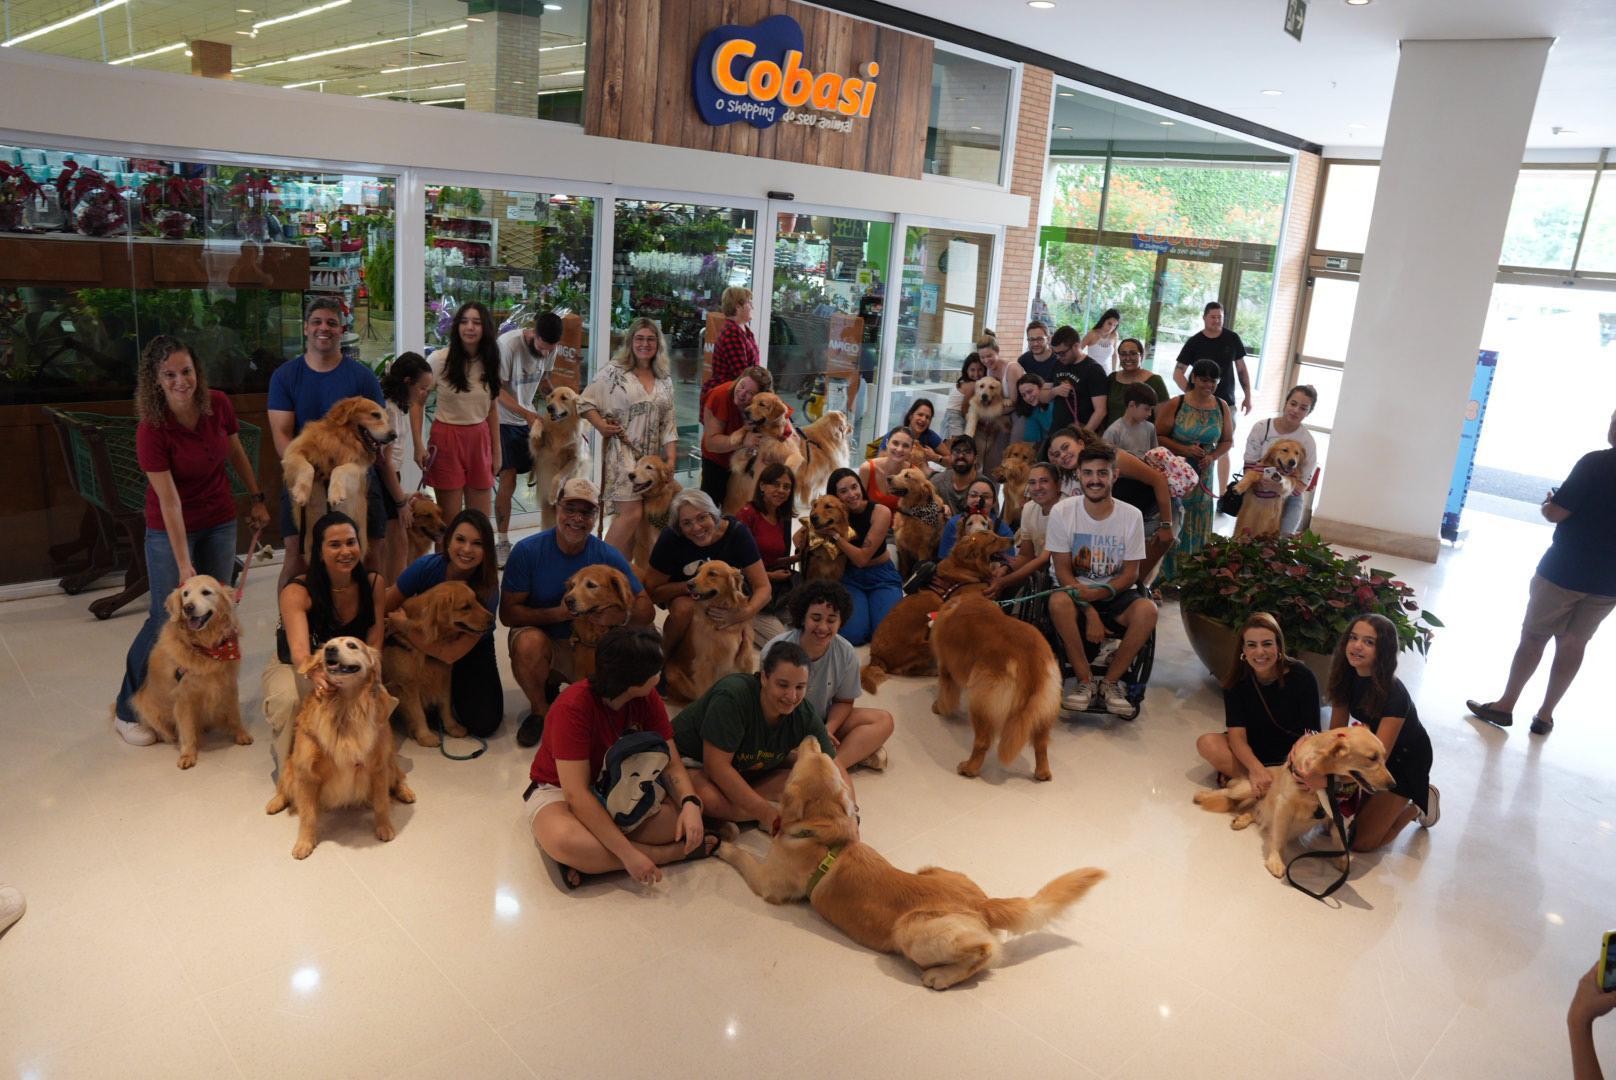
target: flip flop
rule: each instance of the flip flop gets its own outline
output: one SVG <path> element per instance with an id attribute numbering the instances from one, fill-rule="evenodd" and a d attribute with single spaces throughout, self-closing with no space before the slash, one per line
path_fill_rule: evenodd
<path id="1" fill-rule="evenodd" d="M 567 891 L 574 891 L 590 881 L 592 875 L 585 874 L 572 867 L 555 860 L 551 859 L 559 872 L 559 881 Z"/>
<path id="2" fill-rule="evenodd" d="M 698 861 L 710 858 L 724 838 L 719 832 L 710 830 L 704 832 L 702 843 L 680 861 L 685 862 Z M 714 841 L 709 848 L 708 840 Z"/>
<path id="3" fill-rule="evenodd" d="M 1531 734 L 1538 735 L 1546 735 L 1552 732 L 1554 725 L 1554 721 L 1552 718 L 1545 720 L 1538 716 L 1534 716 L 1529 729 Z"/>
<path id="4" fill-rule="evenodd" d="M 1490 705 L 1467 699 L 1466 704 L 1468 710 L 1478 718 L 1499 727 L 1510 727 L 1513 722 L 1512 714 L 1508 711 L 1500 709 Z"/>

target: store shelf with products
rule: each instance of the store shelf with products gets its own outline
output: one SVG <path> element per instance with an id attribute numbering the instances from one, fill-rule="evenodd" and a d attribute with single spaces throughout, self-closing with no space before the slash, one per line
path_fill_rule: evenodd
<path id="1" fill-rule="evenodd" d="M 499 222 L 493 218 L 429 212 L 427 216 L 429 247 L 441 250 L 459 252 L 467 265 L 481 267 L 491 266 L 497 257 L 498 247 Z"/>

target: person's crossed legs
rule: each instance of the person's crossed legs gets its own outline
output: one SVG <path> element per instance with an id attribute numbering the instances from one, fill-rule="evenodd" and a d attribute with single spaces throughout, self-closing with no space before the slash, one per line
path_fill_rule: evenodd
<path id="1" fill-rule="evenodd" d="M 542 807 L 533 818 L 532 832 L 541 849 L 563 867 L 577 874 L 592 875 L 624 869 L 623 863 L 577 818 L 565 799 Z M 685 843 L 677 839 L 678 806 L 670 800 L 666 800 L 629 833 L 630 843 L 658 866 L 686 859 Z M 716 845 L 716 837 L 703 840 L 709 850 Z M 575 887 L 581 881 L 573 880 L 569 884 Z"/>
<path id="2" fill-rule="evenodd" d="M 883 709 L 856 707 L 849 711 L 844 721 L 832 735 L 838 742 L 836 761 L 846 770 L 863 763 L 877 770 L 884 769 L 886 762 L 884 745 L 894 731 L 895 722 L 891 713 Z"/>
<path id="3" fill-rule="evenodd" d="M 704 818 L 724 821 L 743 822 L 756 820 L 749 810 L 736 806 L 706 774 L 705 770 L 690 763 L 690 759 L 686 759 L 687 769 L 695 792 L 702 801 Z M 780 767 L 757 776 L 740 775 L 758 795 L 774 804 L 778 804 L 791 771 L 790 767 Z M 773 823 L 760 821 L 761 826 L 767 828 Z"/>

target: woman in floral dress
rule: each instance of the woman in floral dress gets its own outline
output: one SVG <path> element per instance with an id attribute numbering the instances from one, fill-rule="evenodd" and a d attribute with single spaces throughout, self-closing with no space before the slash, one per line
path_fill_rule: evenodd
<path id="1" fill-rule="evenodd" d="M 1182 524 L 1177 543 L 1164 560 L 1160 583 L 1169 585 L 1176 576 L 1178 559 L 1199 552 L 1212 533 L 1214 498 L 1207 486 L 1209 478 L 1215 475 L 1215 463 L 1230 451 L 1234 427 L 1228 406 L 1214 395 L 1220 373 L 1216 361 L 1200 360 L 1191 369 L 1189 391 L 1157 409 L 1156 422 L 1159 442 L 1190 462 L 1200 474 L 1201 482 L 1181 500 Z"/>
<path id="2" fill-rule="evenodd" d="M 628 557 L 642 516 L 642 499 L 632 489 L 632 468 L 645 455 L 661 455 L 672 469 L 677 467 L 677 432 L 668 351 L 660 328 L 648 318 L 637 318 L 630 323 L 624 342 L 601 373 L 580 396 L 579 408 L 582 416 L 600 432 L 604 473 L 604 498 L 612 504 L 614 518 L 605 536 L 606 542 Z"/>

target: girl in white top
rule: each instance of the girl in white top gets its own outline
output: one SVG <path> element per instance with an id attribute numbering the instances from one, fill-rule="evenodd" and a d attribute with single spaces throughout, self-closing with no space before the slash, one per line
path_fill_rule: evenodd
<path id="1" fill-rule="evenodd" d="M 1108 372 L 1115 369 L 1115 355 L 1119 340 L 1118 328 L 1120 324 L 1120 312 L 1116 309 L 1107 309 L 1095 325 L 1082 339 L 1080 347 L 1082 352 L 1102 365 Z"/>
<path id="2" fill-rule="evenodd" d="M 623 344 L 579 398 L 579 414 L 600 432 L 603 439 L 604 497 L 612 503 L 614 516 L 604 540 L 628 558 L 643 514 L 643 499 L 633 491 L 632 467 L 642 456 L 661 456 L 672 471 L 677 468 L 677 428 L 667 344 L 656 322 L 644 317 L 631 321 Z M 626 452 L 606 452 L 614 438 Z"/>
<path id="3" fill-rule="evenodd" d="M 389 421 L 398 437 L 383 449 L 383 467 L 391 469 L 402 486 L 402 472 L 405 462 L 405 442 L 403 434 L 409 427 L 404 420 L 418 405 L 423 406 L 435 383 L 435 378 L 427 361 L 416 352 L 405 352 L 397 357 L 380 381 Z M 403 570 L 407 551 L 405 534 L 412 524 L 408 497 L 388 521 L 383 579 L 390 586 Z M 426 447 L 418 441 L 414 444 L 414 459 L 419 467 L 424 466 L 427 456 Z"/>
<path id="4" fill-rule="evenodd" d="M 1310 486 L 1317 461 L 1317 449 L 1312 434 L 1301 425 L 1315 407 L 1318 395 L 1314 386 L 1301 384 L 1288 391 L 1282 412 L 1277 416 L 1254 426 L 1248 437 L 1244 454 L 1245 468 L 1249 470 L 1259 468 L 1263 456 L 1272 444 L 1282 439 L 1290 439 L 1299 443 L 1305 452 L 1296 477 L 1304 489 Z M 1282 512 L 1281 535 L 1293 535 L 1299 531 L 1305 495 L 1300 493 L 1286 497 Z"/>
<path id="5" fill-rule="evenodd" d="M 493 320 L 487 308 L 479 302 L 469 301 L 458 307 L 453 321 L 449 346 L 432 353 L 427 359 L 436 383 L 437 407 L 428 442 L 432 452 L 426 476 L 446 519 L 452 519 L 465 505 L 492 518 L 492 492 L 501 457 L 497 400 L 499 389 L 499 357 Z M 420 447 L 424 404 L 411 406 L 411 430 L 416 446 Z"/>

